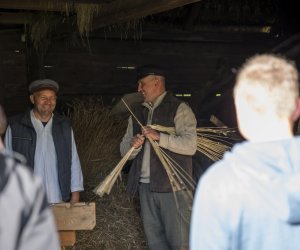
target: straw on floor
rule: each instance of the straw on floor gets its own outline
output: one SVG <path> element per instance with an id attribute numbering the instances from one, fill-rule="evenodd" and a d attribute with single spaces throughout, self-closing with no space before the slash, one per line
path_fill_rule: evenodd
<path id="1" fill-rule="evenodd" d="M 129 199 L 126 193 L 126 174 L 121 181 L 116 180 L 114 187 L 109 196 L 101 197 L 94 194 L 93 190 L 96 185 L 107 176 L 120 160 L 120 156 L 119 147 L 120 141 L 126 130 L 127 120 L 119 118 L 110 114 L 110 107 L 103 104 L 102 98 L 96 97 L 84 97 L 70 102 L 68 115 L 71 119 L 76 143 L 83 170 L 84 184 L 85 190 L 81 194 L 81 202 L 96 202 L 96 227 L 90 231 L 76 231 L 76 244 L 72 247 L 65 247 L 69 250 L 88 250 L 101 249 L 122 250 L 126 249 L 139 250 L 146 250 L 146 244 L 141 219 L 139 213 L 139 205 L 136 199 Z"/>

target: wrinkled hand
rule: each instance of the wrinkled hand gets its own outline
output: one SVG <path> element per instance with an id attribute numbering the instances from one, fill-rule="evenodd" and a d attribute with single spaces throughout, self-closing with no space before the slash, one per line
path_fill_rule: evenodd
<path id="1" fill-rule="evenodd" d="M 155 130 L 147 126 L 143 128 L 142 131 L 144 136 L 148 138 L 150 138 L 155 141 L 159 141 L 160 139 L 160 134 Z"/>
<path id="2" fill-rule="evenodd" d="M 138 148 L 144 143 L 145 139 L 145 137 L 143 135 L 139 134 L 137 134 L 137 135 L 133 137 L 131 142 L 131 146 L 137 149 Z"/>

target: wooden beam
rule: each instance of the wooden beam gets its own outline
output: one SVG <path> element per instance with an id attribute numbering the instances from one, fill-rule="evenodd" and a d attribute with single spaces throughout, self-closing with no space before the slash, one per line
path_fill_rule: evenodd
<path id="1" fill-rule="evenodd" d="M 103 0 L 71 0 L 73 1 L 67 0 L 58 0 L 60 1 L 50 0 L 1 0 L 0 3 L 0 9 L 7 9 L 26 10 L 47 11 L 57 11 L 61 12 L 66 10 L 66 6 L 67 2 L 70 6 L 72 4 L 70 3 L 79 4 L 103 4 Z"/>
<path id="2" fill-rule="evenodd" d="M 46 11 L 61 11 L 65 10 L 66 6 L 64 2 L 58 1 L 52 2 L 48 1 L 44 1 L 24 0 L 15 1 L 9 0 L 1 0 L 0 3 L 0 9 L 8 9 L 23 10 L 27 10 Z"/>
<path id="3" fill-rule="evenodd" d="M 164 11 L 183 6 L 192 3 L 201 1 L 199 0 L 151 0 L 153 1 L 145 0 L 117 0 L 110 2 L 108 1 L 103 3 L 103 1 L 99 0 L 74 0 L 72 1 L 75 5 L 78 4 L 98 4 L 104 6 L 103 12 L 110 10 L 118 12 L 118 11 L 123 12 L 125 8 L 127 11 L 133 7 L 133 11 L 138 11 L 141 6 L 142 8 L 142 16 L 158 13 Z M 10 9 L 25 10 L 48 11 L 64 11 L 66 8 L 66 4 L 71 2 L 68 0 L 53 1 L 37 0 L 0 0 L 0 9 Z M 115 16 L 118 16 L 117 12 Z M 149 9 L 149 11 L 146 10 Z"/>
<path id="4" fill-rule="evenodd" d="M 120 1 L 115 1 L 105 6 L 99 10 L 99 16 L 95 18 L 92 26 L 94 30 L 97 29 L 108 26 L 113 24 L 120 23 L 130 20 L 137 19 L 151 15 L 170 10 L 176 8 L 181 7 L 188 4 L 201 1 L 199 0 L 150 0 L 152 1 L 146 0 L 118 0 Z"/>
<path id="5" fill-rule="evenodd" d="M 144 17 L 183 6 L 192 3 L 201 1 L 199 0 L 130 0 L 114 0 L 116 1 L 102 3 L 97 17 L 94 18 L 94 21 L 92 26 L 94 30 L 110 25 Z M 48 1 L 26 0 L 19 1 L 3 0 L 0 3 L 0 8 L 7 9 L 29 10 L 40 11 L 58 11 L 62 12 L 66 10 L 66 1 L 53 1 L 55 2 Z M 6 22 L 8 23 L 10 19 L 12 23 L 17 22 L 7 17 Z M 22 21 L 18 18 L 18 23 Z M 75 3 L 74 8 L 75 6 L 80 3 Z M 90 1 L 95 2 L 94 0 Z"/>
<path id="6" fill-rule="evenodd" d="M 4 12 L 0 12 L 0 24 L 28 24 L 31 22 L 32 18 L 32 14 L 28 13 L 14 13 Z"/>
<path id="7" fill-rule="evenodd" d="M 188 6 L 188 16 L 186 20 L 184 25 L 185 29 L 188 29 L 192 27 L 200 14 L 201 10 L 201 4 L 203 3 L 198 2 L 193 4 L 192 4 Z"/>
<path id="8" fill-rule="evenodd" d="M 98 5 L 100 6 L 98 16 L 94 18 L 94 21 L 92 26 L 94 30 L 100 28 L 114 24 L 124 22 L 128 20 L 136 19 L 148 16 L 154 14 L 169 10 L 186 5 L 192 3 L 201 1 L 199 0 L 129 0 L 118 0 L 110 2 L 105 2 Z M 0 0 L 0 8 L 7 9 L 27 10 L 44 11 L 57 11 L 62 12 L 66 11 L 66 0 L 62 1 L 56 1 L 26 0 L 13 1 L 9 0 Z M 96 0 L 85 0 L 80 1 L 75 1 L 73 8 L 80 3 L 89 3 L 89 4 L 97 2 Z"/>

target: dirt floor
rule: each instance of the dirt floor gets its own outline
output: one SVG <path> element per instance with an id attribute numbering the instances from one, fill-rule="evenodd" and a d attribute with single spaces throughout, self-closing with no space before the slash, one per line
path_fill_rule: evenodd
<path id="1" fill-rule="evenodd" d="M 79 250 L 100 250 L 104 249 L 113 250 L 119 250 L 132 249 L 141 250 L 146 249 L 146 243 L 144 238 L 144 234 L 139 213 L 139 204 L 137 199 L 129 199 L 125 191 L 125 180 L 117 182 L 113 188 L 112 193 L 101 198 L 93 194 L 92 190 L 94 187 L 87 186 L 85 191 L 82 197 L 82 201 L 91 202 L 96 202 L 96 227 L 90 231 L 78 231 L 76 236 L 77 238 L 75 246 L 66 249 Z"/>

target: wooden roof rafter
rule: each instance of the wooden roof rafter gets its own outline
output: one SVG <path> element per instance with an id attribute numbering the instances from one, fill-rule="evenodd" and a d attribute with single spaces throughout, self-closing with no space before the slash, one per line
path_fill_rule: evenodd
<path id="1" fill-rule="evenodd" d="M 74 1 L 66 0 L 57 1 L 25 0 L 0 0 L 0 13 L 2 8 L 5 12 L 0 16 L 0 23 L 5 24 L 12 24 L 28 22 L 28 14 L 25 14 L 30 11 L 34 15 L 35 11 L 42 11 L 65 12 L 68 10 L 67 4 L 73 4 L 73 10 L 81 4 L 99 4 L 99 10 L 98 15 L 94 17 L 92 28 L 94 30 L 107 26 L 128 21 L 133 19 L 137 19 L 183 6 L 192 3 L 198 2 L 201 0 L 122 0 L 103 1 L 91 0 L 72 0 Z M 13 10 L 15 12 L 9 12 L 9 10 Z M 15 19 L 11 19 L 13 15 Z M 21 12 L 16 12 L 17 9 Z"/>
<path id="2" fill-rule="evenodd" d="M 142 18 L 151 15 L 170 10 L 176 8 L 189 4 L 201 1 L 199 0 L 150 0 L 152 1 L 146 0 L 121 0 L 114 2 L 105 9 L 101 9 L 101 14 L 94 19 L 93 25 L 93 29 L 97 29 L 111 25 L 111 24 L 120 23 L 130 20 Z"/>
<path id="3" fill-rule="evenodd" d="M 1 0 L 0 3 L 0 9 L 26 10 L 29 11 L 55 11 L 60 12 L 65 11 L 66 5 L 67 4 L 71 5 L 82 4 L 109 4 L 113 2 L 118 0 L 105 0 L 107 1 L 101 0 L 61 0 L 57 1 L 53 0 Z"/>

